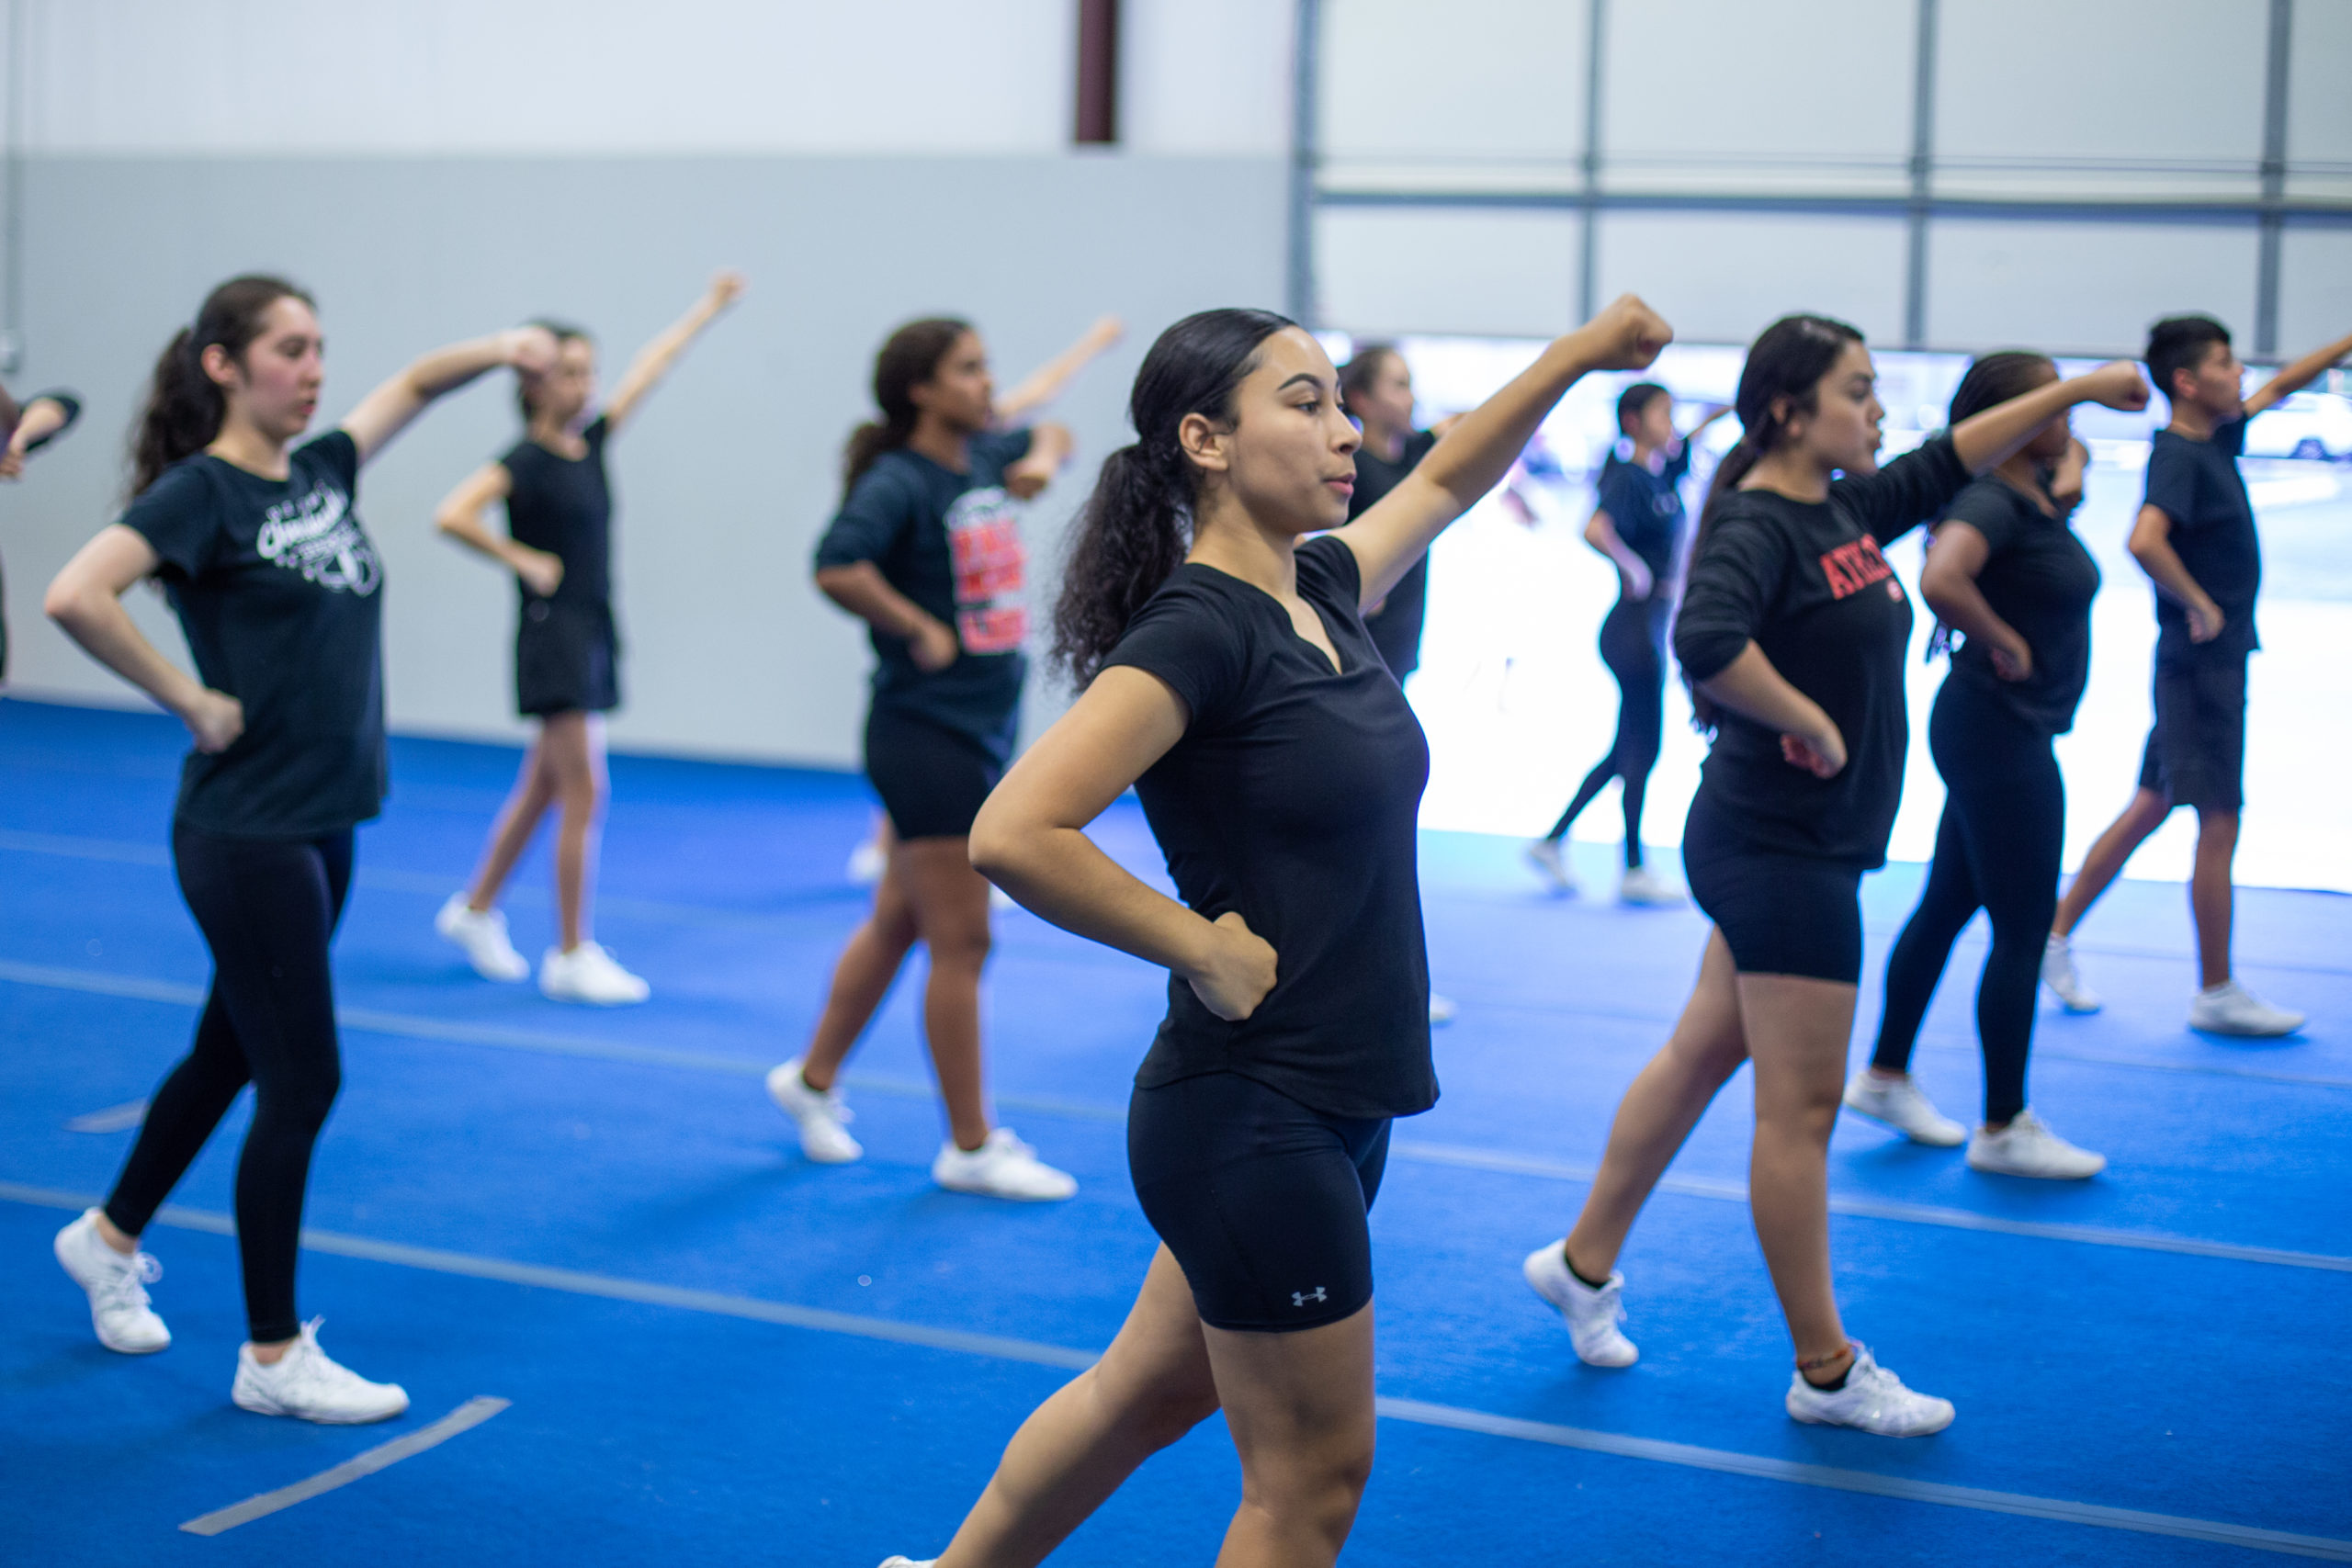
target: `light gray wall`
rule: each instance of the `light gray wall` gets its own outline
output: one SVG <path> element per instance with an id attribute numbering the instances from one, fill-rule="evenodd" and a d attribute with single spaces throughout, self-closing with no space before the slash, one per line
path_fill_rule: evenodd
<path id="1" fill-rule="evenodd" d="M 330 346 L 322 429 L 371 386 L 424 348 L 547 311 L 582 321 L 598 333 L 608 381 L 639 344 L 689 305 L 716 265 L 741 265 L 752 280 L 747 299 L 693 352 L 613 451 L 628 706 L 612 726 L 616 745 L 840 764 L 853 762 L 867 655 L 856 628 L 808 586 L 808 553 L 836 496 L 839 444 L 864 410 L 872 351 L 892 324 L 913 314 L 954 310 L 980 323 L 1004 383 L 1059 347 L 1103 310 L 1125 316 L 1131 333 L 1056 410 L 1079 434 L 1080 460 L 1032 514 L 1033 584 L 1049 595 L 1063 524 L 1103 452 L 1125 440 L 1124 393 L 1151 334 L 1185 311 L 1217 305 L 1280 303 L 1284 170 L 1279 158 L 1057 155 L 995 158 L 31 157 L 24 192 L 26 355 L 11 386 L 71 383 L 86 398 L 85 424 L 0 502 L 15 681 L 20 692 L 106 700 L 123 691 L 40 618 L 41 585 L 119 505 L 122 436 L 153 357 L 212 283 L 241 269 L 280 269 L 317 293 Z M 359 507 L 387 561 L 389 700 L 396 728 L 484 737 L 519 734 L 510 711 L 513 591 L 495 572 L 432 536 L 430 508 L 454 482 L 515 438 L 511 380 L 492 378 L 431 412 L 367 471 Z M 179 648 L 162 606 L 135 594 L 150 633 Z"/>

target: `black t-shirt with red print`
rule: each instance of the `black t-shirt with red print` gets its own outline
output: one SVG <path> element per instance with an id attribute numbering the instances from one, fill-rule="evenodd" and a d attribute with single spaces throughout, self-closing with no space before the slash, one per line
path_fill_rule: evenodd
<path id="1" fill-rule="evenodd" d="M 1820 705 L 1838 726 L 1848 750 L 1848 765 L 1830 779 L 1819 779 L 1783 758 L 1778 732 L 1728 710 L 1723 712 L 1700 788 L 1752 848 L 1874 868 L 1882 864 L 1900 797 L 1908 736 L 1904 666 L 1914 612 L 1881 547 L 1938 513 L 1970 479 L 1947 434 L 1939 434 L 1869 476 L 1843 475 L 1832 480 L 1826 502 L 1806 503 L 1758 489 L 1728 496 L 1692 560 L 1674 636 L 1675 655 L 1693 681 L 1703 682 L 1723 671 L 1752 639 L 1783 678 Z"/>
<path id="2" fill-rule="evenodd" d="M 925 672 L 913 662 L 909 642 L 876 629 L 870 633 L 877 661 L 872 686 L 873 705 L 928 720 L 983 743 L 1002 761 L 1010 759 L 1026 664 L 1025 554 L 1019 528 L 1019 506 L 1001 485 L 1004 469 L 1027 456 L 1033 435 L 1025 430 L 974 435 L 967 445 L 967 468 L 960 473 L 908 449 L 887 451 L 854 484 L 816 548 L 816 569 L 871 561 L 892 588 L 958 633 L 960 656 L 943 671 Z"/>
<path id="3" fill-rule="evenodd" d="M 241 701 L 245 728 L 222 753 L 189 752 L 184 763 L 175 818 L 200 831 L 231 839 L 311 839 L 340 831 L 377 816 L 387 788 L 381 649 L 382 567 L 353 508 L 359 458 L 352 436 L 338 428 L 292 451 L 288 479 L 276 481 L 200 452 L 170 468 L 131 502 L 119 520 L 149 541 L 202 682 Z"/>

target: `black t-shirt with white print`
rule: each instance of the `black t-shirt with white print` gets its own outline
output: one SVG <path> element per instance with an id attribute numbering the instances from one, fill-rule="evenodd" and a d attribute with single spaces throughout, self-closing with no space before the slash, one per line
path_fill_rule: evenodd
<path id="1" fill-rule="evenodd" d="M 1847 766 L 1825 781 L 1784 760 L 1778 731 L 1726 709 L 1722 712 L 1699 792 L 1750 848 L 1872 868 L 1882 865 L 1900 796 L 1908 738 L 1904 669 L 1913 610 L 1881 547 L 1939 512 L 1970 479 L 1947 434 L 1939 434 L 1870 476 L 1844 475 L 1832 479 L 1826 502 L 1805 502 L 1758 489 L 1728 495 L 1693 558 L 1674 633 L 1674 653 L 1692 681 L 1703 682 L 1724 671 L 1752 639 L 1783 678 L 1821 706 L 1838 727 L 1849 753 Z"/>
<path id="2" fill-rule="evenodd" d="M 1136 790 L 1182 902 L 1207 919 L 1236 910 L 1277 953 L 1277 983 L 1249 1020 L 1227 1022 L 1209 1011 L 1185 980 L 1170 976 L 1168 1011 L 1136 1081 L 1146 1089 L 1218 1070 L 1247 1076 L 1329 1116 L 1368 1118 L 1416 1114 L 1437 1100 L 1428 1020 L 1428 970 L 1418 886 L 1416 826 L 1430 756 L 1419 721 L 1378 654 L 1360 612 L 1361 572 L 1351 547 L 1328 536 L 1296 548 L 1297 592 L 1319 615 L 1340 665 L 1299 635 L 1283 604 L 1256 586 L 1199 563 L 1182 564 L 1136 615 L 1106 664 L 1141 669 L 1167 683 L 1189 710 L 1185 735 L 1137 782 Z"/>
<path id="3" fill-rule="evenodd" d="M 905 448 L 884 453 L 854 484 L 814 552 L 817 570 L 870 560 L 894 589 L 957 632 L 960 656 L 943 671 L 926 672 L 914 664 L 908 641 L 874 629 L 869 635 L 877 659 L 872 687 L 874 706 L 921 717 L 981 742 L 1001 761 L 1011 757 L 1026 662 L 1025 553 L 1019 527 L 1020 508 L 1002 486 L 1003 470 L 1027 455 L 1033 435 L 1025 430 L 974 435 L 967 444 L 967 468 L 960 473 Z"/>
<path id="4" fill-rule="evenodd" d="M 275 481 L 201 452 L 173 466 L 130 503 L 119 521 L 149 541 L 203 683 L 240 700 L 245 730 L 225 751 L 185 758 L 175 819 L 200 831 L 228 838 L 308 839 L 340 831 L 377 816 L 388 786 L 380 647 L 382 565 L 354 509 L 359 455 L 351 435 L 338 428 L 292 451 L 288 479 Z"/>

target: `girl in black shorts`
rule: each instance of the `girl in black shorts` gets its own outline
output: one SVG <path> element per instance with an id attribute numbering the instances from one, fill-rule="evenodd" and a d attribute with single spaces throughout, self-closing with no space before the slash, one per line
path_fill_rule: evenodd
<path id="1" fill-rule="evenodd" d="M 529 976 L 529 964 L 512 946 L 497 896 L 550 807 L 560 807 L 556 863 L 560 941 L 541 958 L 539 987 L 551 999 L 605 1005 L 642 1002 L 650 992 L 645 981 L 622 968 L 590 934 L 589 886 L 606 789 L 603 714 L 618 705 L 617 645 L 610 587 L 611 495 L 604 463 L 607 445 L 700 333 L 741 295 L 741 276 L 722 271 L 689 311 L 642 349 L 594 419 L 595 358 L 593 342 L 582 330 L 546 322 L 560 345 L 555 368 L 523 381 L 517 395 L 527 425 L 523 441 L 469 478 L 440 504 L 439 531 L 514 571 L 521 594 L 515 660 L 518 711 L 540 721 L 514 786 L 498 817 L 469 890 L 451 896 L 436 916 L 436 931 L 466 952 L 476 971 L 488 979 L 516 982 Z M 508 510 L 508 537 L 501 538 L 483 527 L 482 513 L 502 500 Z"/>
<path id="2" fill-rule="evenodd" d="M 1849 1080 L 1844 1105 L 1932 1146 L 1969 1144 L 1967 1163 L 1981 1171 L 2049 1179 L 2086 1179 L 2105 1168 L 2105 1158 L 2061 1140 L 2026 1105 L 2027 1062 L 2047 931 L 2057 903 L 2065 800 L 2052 738 L 2070 729 L 2087 680 L 2092 606 L 2101 574 L 2066 519 L 2081 497 L 2085 451 L 2062 417 L 2043 427 L 2022 449 L 1962 491 L 1939 523 L 1921 579 L 1921 593 L 1944 623 L 1965 636 L 1930 713 L 1930 750 L 1949 791 L 1920 902 L 1889 954 L 1877 1044 L 1870 1066 Z M 1918 1029 L 1958 935 L 1981 908 L 1988 916 L 1992 937 L 1977 993 L 1976 1015 L 1984 1068 L 1984 1120 L 1974 1134 L 1938 1111 L 1907 1071 Z M 1951 423 L 2059 378 L 2046 356 L 2015 352 L 1987 355 L 1972 365 L 1951 402 Z"/>
<path id="3" fill-rule="evenodd" d="M 429 353 L 368 395 L 333 432 L 296 446 L 312 416 L 322 378 L 321 330 L 309 297 L 279 278 L 244 276 L 220 286 L 163 353 L 135 438 L 131 504 L 68 563 L 48 590 L 47 612 L 94 657 L 184 720 L 195 741 L 183 767 L 171 838 L 179 884 L 214 959 L 215 972 L 190 1052 L 160 1084 L 110 1197 L 57 1235 L 56 1256 L 87 1293 L 100 1343 L 125 1354 L 161 1351 L 171 1341 L 143 1287 L 159 1270 L 136 1241 L 248 1081 L 255 1088 L 253 1117 L 237 1168 L 234 1203 L 249 1325 L 232 1391 L 244 1409 L 336 1424 L 382 1420 L 407 1408 L 402 1389 L 363 1380 L 327 1357 L 295 1311 L 298 1241 L 312 1148 L 341 1083 L 329 946 L 351 881 L 355 826 L 378 815 L 386 787 L 380 623 L 382 564 L 354 509 L 358 469 L 435 399 L 500 365 L 539 372 L 554 363 L 555 341 L 542 328 L 519 329 Z M 191 678 L 148 643 L 119 599 L 150 575 L 166 587 L 198 669 Z"/>
<path id="4" fill-rule="evenodd" d="M 1528 1281 L 1567 1317 L 1577 1356 L 1597 1366 L 1630 1365 L 1636 1352 L 1617 1327 L 1623 1280 L 1613 1264 L 1642 1204 L 1714 1093 L 1744 1061 L 1754 1059 L 1756 1121 L 1749 1189 L 1756 1228 L 1795 1344 L 1797 1369 L 1784 1403 L 1793 1417 L 1902 1437 L 1938 1431 L 1953 1418 L 1950 1403 L 1911 1392 L 1846 1337 L 1834 1299 L 1826 1235 L 1826 1155 L 1839 1100 L 1861 960 L 1859 877 L 1882 863 L 1899 798 L 1907 737 L 1903 666 L 1913 614 L 1881 546 L 1939 513 L 1973 476 L 1996 466 L 2077 401 L 2141 407 L 2146 388 L 2126 362 L 2040 388 L 1976 414 L 1882 468 L 1874 368 L 1858 331 L 1816 316 L 1776 321 L 1750 349 L 1736 399 L 1744 435 L 1719 466 L 1701 523 L 1673 640 L 1700 717 L 1715 737 L 1684 832 L 1683 863 L 1694 898 L 1713 924 L 1695 990 L 1668 1042 L 1632 1085 L 1612 1125 L 1605 1158 L 1572 1234 L 1529 1255 Z"/>
<path id="5" fill-rule="evenodd" d="M 932 1167 L 934 1180 L 951 1190 L 1033 1201 L 1069 1198 L 1076 1183 L 988 1115 L 981 1059 L 978 985 L 990 946 L 989 886 L 970 866 L 966 841 L 975 816 L 1011 758 L 1025 669 L 1024 553 L 1016 502 L 1039 495 L 1071 450 L 1068 431 L 1050 423 L 1019 430 L 993 430 L 993 386 L 984 344 L 967 322 L 937 318 L 903 325 L 883 344 L 872 387 L 884 419 L 859 428 L 848 445 L 844 500 L 816 549 L 816 583 L 828 596 L 868 623 L 877 662 L 864 743 L 867 774 L 890 819 L 886 863 L 872 909 L 838 962 L 823 1012 L 805 1053 L 768 1075 L 769 1094 L 798 1125 L 804 1153 L 823 1164 L 856 1160 L 864 1151 L 847 1131 L 836 1077 L 916 942 L 929 951 L 923 1023 L 950 1128 Z"/>
<path id="6" fill-rule="evenodd" d="M 1145 359 L 1130 401 L 1137 442 L 1109 457 L 1081 522 L 1057 619 L 1057 653 L 1086 689 L 1012 771 L 973 828 L 973 862 L 1040 916 L 1170 970 L 1168 1013 L 1137 1077 L 1129 1119 L 1129 1158 L 1142 1209 L 1163 1241 L 1126 1323 L 1099 1362 L 1047 1401 L 1021 1428 L 939 1568 L 1036 1563 L 1147 1458 L 1222 1406 L 1246 1475 L 1219 1563 L 1306 1568 L 1337 1559 L 1369 1472 L 1374 1442 L 1372 1276 L 1366 1215 L 1383 1173 L 1390 1121 L 1432 1104 L 1426 964 L 1416 872 L 1416 818 L 1429 758 L 1419 724 L 1365 629 L 1363 608 L 1381 600 L 1450 522 L 1502 478 L 1545 413 L 1584 372 L 1647 364 L 1670 333 L 1630 296 L 1547 349 L 1535 365 L 1461 422 L 1382 502 L 1347 523 L 1359 435 L 1340 407 L 1336 372 L 1314 338 L 1283 318 L 1257 310 L 1209 310 L 1169 328 Z M 1082 829 L 1132 784 L 1137 790 L 1182 902 L 1151 891 L 1095 848 Z"/>

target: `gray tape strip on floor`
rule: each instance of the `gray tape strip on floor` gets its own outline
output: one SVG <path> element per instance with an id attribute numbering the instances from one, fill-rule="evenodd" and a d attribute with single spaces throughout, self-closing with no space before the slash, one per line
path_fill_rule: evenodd
<path id="1" fill-rule="evenodd" d="M 183 1532 L 211 1537 L 349 1483 L 434 1447 L 485 1421 L 510 1406 L 510 1400 L 476 1395 L 434 1423 L 383 1444 L 308 1479 L 256 1496 L 186 1522 L 178 1527 Z"/>
<path id="2" fill-rule="evenodd" d="M 1382 1396 L 1376 1405 L 1384 1417 L 1419 1425 L 1779 1482 L 1942 1506 L 2211 1542 L 2286 1554 L 2352 1562 L 2352 1541 L 1830 1467 L 1527 1420 L 1421 1401 Z M 1003 1337 L 980 1335 L 565 1269 L 553 1269 L 306 1229 L 302 1244 L 309 1250 L 441 1272 L 641 1303 L 669 1306 L 797 1327 L 1069 1370 L 1082 1370 L 1097 1359 L 1094 1352 Z M 0 1181 L 0 1200 L 67 1211 L 87 1207 L 91 1196 Z M 157 1214 L 160 1224 L 220 1235 L 233 1234 L 229 1215 L 169 1206 Z"/>

